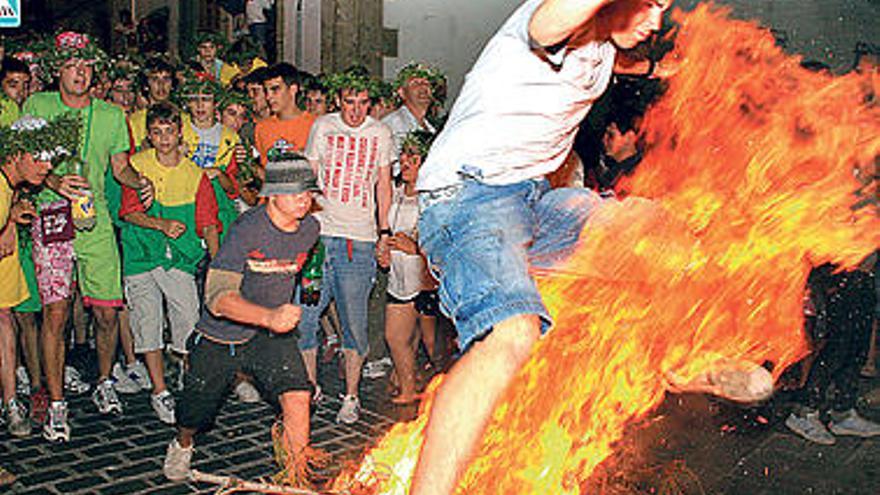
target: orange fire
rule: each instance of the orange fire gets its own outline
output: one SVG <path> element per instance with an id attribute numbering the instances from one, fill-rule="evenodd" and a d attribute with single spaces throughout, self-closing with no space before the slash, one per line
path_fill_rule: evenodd
<path id="1" fill-rule="evenodd" d="M 809 267 L 830 261 L 851 269 L 880 245 L 880 221 L 874 208 L 852 209 L 859 184 L 853 172 L 856 166 L 870 167 L 880 152 L 880 80 L 875 73 L 837 77 L 800 68 L 799 58 L 783 54 L 769 33 L 752 23 L 730 20 L 728 10 L 702 5 L 691 13 L 675 13 L 679 25 L 673 57 L 682 62 L 665 96 L 644 119 L 649 148 L 637 174 L 621 186 L 630 196 L 620 201 L 609 201 L 588 221 L 575 254 L 560 267 L 535 275 L 556 326 L 536 347 L 533 356 L 504 396 L 456 493 L 463 494 L 542 494 L 577 493 L 596 466 L 610 455 L 626 426 L 650 413 L 664 397 L 667 377 L 693 378 L 723 358 L 772 363 L 774 378 L 808 351 L 802 332 L 802 295 Z M 361 470 L 338 479 L 337 488 L 350 487 L 353 479 L 362 493 L 405 494 L 422 440 L 427 404 L 416 422 L 397 425 L 368 456 Z"/>

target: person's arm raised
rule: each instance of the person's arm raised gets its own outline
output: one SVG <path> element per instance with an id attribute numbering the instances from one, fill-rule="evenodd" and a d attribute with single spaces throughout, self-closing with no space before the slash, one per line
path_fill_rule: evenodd
<path id="1" fill-rule="evenodd" d="M 592 19 L 601 8 L 610 3 L 613 0 L 545 0 L 532 15 L 529 24 L 529 35 L 532 41 L 543 47 L 549 47 L 559 44 L 572 36 L 579 28 Z"/>

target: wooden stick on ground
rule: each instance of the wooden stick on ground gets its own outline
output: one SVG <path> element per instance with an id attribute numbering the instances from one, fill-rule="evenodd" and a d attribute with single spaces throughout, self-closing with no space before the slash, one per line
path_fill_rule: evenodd
<path id="1" fill-rule="evenodd" d="M 193 481 L 220 485 L 215 495 L 227 495 L 242 492 L 254 492 L 268 494 L 295 495 L 322 495 L 317 492 L 286 486 L 268 483 L 252 482 L 229 476 L 222 476 L 205 473 L 195 470 L 191 470 Z"/>

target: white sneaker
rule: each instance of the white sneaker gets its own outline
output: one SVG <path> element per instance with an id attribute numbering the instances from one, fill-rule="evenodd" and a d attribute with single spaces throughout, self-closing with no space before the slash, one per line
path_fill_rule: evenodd
<path id="1" fill-rule="evenodd" d="M 368 362 L 363 366 L 362 377 L 369 379 L 376 379 L 384 377 L 387 374 L 388 370 L 392 365 L 390 358 L 384 358 L 377 360 Z"/>
<path id="2" fill-rule="evenodd" d="M 153 386 L 149 373 L 144 363 L 137 359 L 134 363 L 126 367 L 126 374 L 136 383 L 140 386 L 141 390 L 152 390 Z"/>
<path id="3" fill-rule="evenodd" d="M 801 415 L 791 413 L 785 421 L 785 425 L 791 430 L 802 437 L 812 442 L 824 445 L 832 445 L 837 442 L 834 437 L 826 428 L 822 422 L 818 411 L 808 411 Z"/>
<path id="4" fill-rule="evenodd" d="M 841 415 L 841 419 L 835 420 L 836 413 L 832 413 L 832 420 L 829 425 L 829 429 L 836 435 L 844 435 L 857 436 L 865 438 L 880 436 L 880 424 L 868 420 L 860 416 L 854 409 L 850 409 Z"/>
<path id="5" fill-rule="evenodd" d="M 15 373 L 16 379 L 16 395 L 23 397 L 29 397 L 31 393 L 31 386 L 28 373 L 24 366 L 18 366 Z"/>
<path id="6" fill-rule="evenodd" d="M 337 423 L 352 424 L 357 422 L 359 418 L 359 412 L 360 406 L 358 396 L 346 395 L 343 398 L 341 407 L 337 415 L 336 420 Z"/>
<path id="7" fill-rule="evenodd" d="M 261 400 L 261 396 L 258 390 L 249 381 L 243 380 L 234 388 L 234 392 L 239 401 L 243 403 L 259 403 Z"/>
<path id="8" fill-rule="evenodd" d="M 171 393 L 167 390 L 151 396 L 151 404 L 153 409 L 161 421 L 167 424 L 172 425 L 176 423 L 175 414 L 175 400 Z"/>
<path id="9" fill-rule="evenodd" d="M 92 400 L 101 414 L 122 414 L 122 405 L 119 400 L 111 380 L 105 379 L 97 385 L 92 395 Z"/>
<path id="10" fill-rule="evenodd" d="M 78 370 L 72 366 L 66 365 L 64 368 L 63 379 L 65 392 L 75 395 L 79 395 L 88 392 L 91 388 L 89 384 L 83 381 Z"/>
<path id="11" fill-rule="evenodd" d="M 141 389 L 140 385 L 130 376 L 119 362 L 115 362 L 113 366 L 111 375 L 114 389 L 119 393 L 124 394 L 133 394 L 139 392 Z"/>
<path id="12" fill-rule="evenodd" d="M 68 409 L 66 401 L 53 401 L 48 410 L 48 418 L 43 427 L 43 437 L 51 442 L 69 441 L 71 430 L 68 421 Z"/>
<path id="13" fill-rule="evenodd" d="M 23 404 L 14 397 L 6 403 L 6 418 L 8 431 L 13 436 L 20 438 L 28 436 L 31 432 L 32 428 L 27 412 Z"/>
<path id="14" fill-rule="evenodd" d="M 163 473 L 168 480 L 178 482 L 188 480 L 191 476 L 191 461 L 193 453 L 193 446 L 186 448 L 182 447 L 176 438 L 167 446 L 166 455 L 163 465 Z"/>

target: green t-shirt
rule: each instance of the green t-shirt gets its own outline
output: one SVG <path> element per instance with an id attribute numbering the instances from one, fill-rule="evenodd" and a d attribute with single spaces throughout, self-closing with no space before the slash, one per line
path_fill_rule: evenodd
<path id="1" fill-rule="evenodd" d="M 3 96 L 0 96 L 0 127 L 8 127 L 20 118 L 20 111 L 17 104 L 13 101 Z"/>
<path id="2" fill-rule="evenodd" d="M 105 178 L 110 167 L 110 158 L 117 153 L 127 152 L 129 148 L 129 137 L 124 113 L 121 109 L 101 100 L 92 99 L 90 105 L 81 109 L 75 109 L 64 104 L 58 92 L 45 92 L 32 95 L 25 103 L 22 113 L 44 118 L 49 120 L 65 114 L 77 112 L 81 118 L 83 129 L 80 140 L 80 154 L 88 164 L 86 178 L 94 195 L 94 201 L 99 223 L 102 221 L 101 217 L 107 216 L 109 221 L 108 208 L 105 191 L 119 185 L 106 183 Z M 60 198 L 55 192 L 44 188 L 37 200 L 41 203 L 54 201 Z M 61 174 L 73 172 L 68 170 L 57 170 Z"/>

